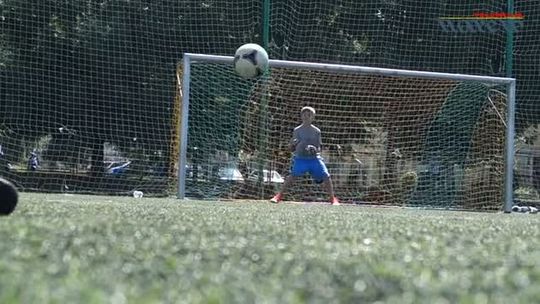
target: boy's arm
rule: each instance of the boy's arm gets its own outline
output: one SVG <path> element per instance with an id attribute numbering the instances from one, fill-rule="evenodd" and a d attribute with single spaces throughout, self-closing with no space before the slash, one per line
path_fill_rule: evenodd
<path id="1" fill-rule="evenodd" d="M 293 130 L 293 136 L 289 143 L 289 150 L 293 152 L 296 150 L 296 147 L 299 142 L 297 135 L 296 129 L 294 132 Z"/>
<path id="2" fill-rule="evenodd" d="M 317 146 L 318 153 L 321 153 L 322 151 L 322 138 L 320 130 L 318 133 L 318 148 Z"/>

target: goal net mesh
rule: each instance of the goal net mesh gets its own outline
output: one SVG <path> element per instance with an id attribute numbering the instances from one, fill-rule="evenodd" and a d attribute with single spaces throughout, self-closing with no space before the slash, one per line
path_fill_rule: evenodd
<path id="1" fill-rule="evenodd" d="M 287 148 L 294 127 L 300 124 L 300 109 L 304 106 L 313 106 L 317 112 L 314 124 L 322 130 L 323 157 L 332 177 L 336 194 L 344 202 L 466 209 L 496 210 L 501 208 L 503 200 L 506 103 L 505 87 L 478 82 L 357 74 L 289 68 L 272 68 L 271 73 L 254 80 L 245 80 L 236 75 L 229 64 L 193 62 L 190 71 L 189 117 L 186 174 L 186 196 L 203 198 L 268 199 L 279 189 L 290 170 L 292 153 Z M 327 194 L 309 176 L 297 180 L 284 199 L 296 201 L 327 201 Z"/>

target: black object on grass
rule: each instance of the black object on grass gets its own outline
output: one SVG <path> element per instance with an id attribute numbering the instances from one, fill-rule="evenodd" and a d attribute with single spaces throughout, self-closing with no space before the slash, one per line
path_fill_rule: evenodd
<path id="1" fill-rule="evenodd" d="M 17 190 L 14 185 L 10 182 L 0 177 L 0 215 L 9 215 L 14 211 L 16 206 L 18 202 L 18 194 Z"/>

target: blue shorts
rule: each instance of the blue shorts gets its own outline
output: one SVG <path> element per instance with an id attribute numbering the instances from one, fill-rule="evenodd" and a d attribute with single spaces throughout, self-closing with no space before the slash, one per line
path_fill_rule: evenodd
<path id="1" fill-rule="evenodd" d="M 302 177 L 305 173 L 309 173 L 317 183 L 320 183 L 330 176 L 326 166 L 323 161 L 322 157 L 318 156 L 315 158 L 303 158 L 295 156 L 292 158 L 291 171 L 291 175 L 295 177 Z"/>

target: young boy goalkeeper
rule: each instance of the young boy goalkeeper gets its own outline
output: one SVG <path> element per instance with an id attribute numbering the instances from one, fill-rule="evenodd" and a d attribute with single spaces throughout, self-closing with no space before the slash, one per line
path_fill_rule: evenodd
<path id="1" fill-rule="evenodd" d="M 303 176 L 306 172 L 310 173 L 316 183 L 322 183 L 329 195 L 331 205 L 339 205 L 339 202 L 334 192 L 331 178 L 320 154 L 321 148 L 321 131 L 312 124 L 315 117 L 315 109 L 311 107 L 303 107 L 300 112 L 301 116 L 302 124 L 295 128 L 293 132 L 293 137 L 290 142 L 289 147 L 294 153 L 292 158 L 291 173 L 285 181 L 280 192 L 275 195 L 271 200 L 272 203 L 279 203 L 282 199 L 284 194 L 297 177 Z"/>

